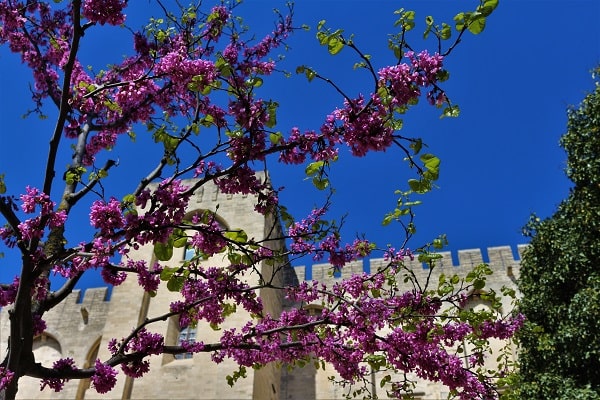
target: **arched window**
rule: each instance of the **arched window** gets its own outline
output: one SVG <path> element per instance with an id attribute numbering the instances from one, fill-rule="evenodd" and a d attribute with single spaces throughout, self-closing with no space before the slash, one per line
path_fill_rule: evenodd
<path id="1" fill-rule="evenodd" d="M 59 359 L 63 358 L 61 346 L 57 338 L 46 332 L 44 332 L 33 339 L 32 348 L 35 357 L 35 361 L 46 367 L 52 367 L 53 363 Z M 40 391 L 40 380 L 36 378 L 25 376 L 19 379 L 19 388 L 18 397 L 25 399 L 52 399 L 55 392 L 47 386 L 43 391 Z"/>
<path id="2" fill-rule="evenodd" d="M 94 344 L 91 347 L 86 357 L 85 362 L 83 366 L 84 368 L 88 368 L 92 366 L 97 358 L 100 346 L 101 338 L 98 338 Z M 76 400 L 81 400 L 85 398 L 86 391 L 90 388 L 90 379 L 86 378 L 79 381 L 78 389 L 76 395 Z"/>

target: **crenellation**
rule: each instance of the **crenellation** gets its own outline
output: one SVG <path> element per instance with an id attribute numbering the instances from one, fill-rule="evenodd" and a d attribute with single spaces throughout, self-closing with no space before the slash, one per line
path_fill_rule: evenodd
<path id="1" fill-rule="evenodd" d="M 339 276 L 334 276 L 334 269 L 332 265 L 324 263 L 322 264 L 314 264 L 312 267 L 312 279 L 329 286 L 339 280 L 346 279 L 356 274 L 362 274 L 364 270 L 363 262 L 360 260 L 358 261 L 350 262 L 339 271 Z"/>
<path id="2" fill-rule="evenodd" d="M 421 270 L 426 269 L 426 267 L 422 262 L 417 259 L 417 257 L 412 258 L 408 257 L 404 257 L 404 265 L 414 270 Z"/>
<path id="3" fill-rule="evenodd" d="M 248 194 L 238 194 L 222 193 L 217 185 L 212 181 L 207 181 L 200 187 L 195 190 L 190 203 L 196 203 L 198 204 L 205 203 L 214 205 L 219 204 L 220 201 L 225 200 L 234 204 L 234 202 L 230 200 L 248 199 Z M 256 174 L 258 179 L 262 181 L 265 179 L 266 175 L 264 172 L 257 172 Z M 196 181 L 193 179 L 183 180 L 183 184 L 192 184 Z"/>
<path id="4" fill-rule="evenodd" d="M 104 302 L 108 300 L 108 295 L 109 291 L 107 287 L 100 287 L 98 288 L 89 288 L 85 290 L 82 298 L 81 303 L 86 304 L 95 304 L 100 302 Z"/>
<path id="5" fill-rule="evenodd" d="M 517 250 L 519 255 L 519 259 L 521 260 L 523 259 L 523 255 L 528 246 L 529 245 L 523 244 L 521 244 L 517 246 Z"/>
<path id="6" fill-rule="evenodd" d="M 308 276 L 307 275 L 307 270 L 306 266 L 302 265 L 298 266 L 293 267 L 295 273 L 299 282 L 309 280 Z"/>
<path id="7" fill-rule="evenodd" d="M 466 249 L 457 251 L 459 265 L 454 265 L 452 253 L 448 251 L 436 253 L 442 257 L 435 261 L 435 269 L 430 272 L 434 275 L 453 273 L 463 276 L 478 265 L 484 263 L 481 249 Z M 512 276 L 519 268 L 520 260 L 514 258 L 511 246 L 488 247 L 487 252 L 489 260 L 488 264 L 492 270 L 500 272 L 487 280 L 491 281 L 504 281 L 507 276 Z M 330 284 L 336 281 L 364 271 L 365 267 L 361 261 L 356 261 L 346 265 L 338 276 L 332 276 L 333 268 L 330 264 L 322 263 L 312 265 L 312 279 L 323 283 Z M 418 279 L 426 278 L 430 273 L 428 265 L 418 261 L 416 257 L 412 259 L 406 257 L 403 264 L 412 271 Z M 374 258 L 369 260 L 370 272 L 374 272 L 386 266 L 388 262 L 382 258 Z M 298 265 L 295 270 L 300 281 L 307 280 L 307 267 Z M 519 256 L 527 245 L 518 245 Z"/>
<path id="8" fill-rule="evenodd" d="M 507 273 L 511 273 L 519 267 L 519 261 L 514 259 L 513 255 L 512 250 L 509 246 L 500 246 L 498 247 L 492 247 L 488 249 L 489 260 L 489 264 L 492 269 L 500 271 L 504 271 Z"/>
<path id="9" fill-rule="evenodd" d="M 451 268 L 455 268 L 452 258 L 452 253 L 448 251 L 444 251 L 446 252 L 438 252 L 438 253 L 441 258 L 437 260 L 436 261 L 436 265 L 440 268 L 445 268 L 449 269 Z M 428 267 L 427 265 L 426 270 Z"/>
<path id="10" fill-rule="evenodd" d="M 459 250 L 458 255 L 459 267 L 474 267 L 482 263 L 483 263 L 483 259 L 482 254 L 480 249 L 467 249 L 463 250 Z"/>

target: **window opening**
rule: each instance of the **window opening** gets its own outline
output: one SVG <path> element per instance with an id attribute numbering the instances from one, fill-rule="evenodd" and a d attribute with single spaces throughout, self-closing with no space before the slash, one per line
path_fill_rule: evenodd
<path id="1" fill-rule="evenodd" d="M 177 345 L 181 345 L 186 342 L 190 344 L 195 343 L 196 340 L 197 328 L 188 325 L 188 326 L 180 328 L 179 334 L 177 342 Z M 193 353 L 188 352 L 186 353 L 175 354 L 175 359 L 189 359 L 193 357 Z"/>

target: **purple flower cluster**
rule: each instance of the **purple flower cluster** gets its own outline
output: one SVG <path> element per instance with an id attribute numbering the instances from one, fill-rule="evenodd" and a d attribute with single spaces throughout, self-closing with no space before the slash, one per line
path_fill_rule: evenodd
<path id="1" fill-rule="evenodd" d="M 114 387 L 116 383 L 116 379 L 117 371 L 109 365 L 102 363 L 98 358 L 95 362 L 95 372 L 90 379 L 96 391 L 101 394 L 109 392 Z"/>
<path id="2" fill-rule="evenodd" d="M 0 307 L 4 307 L 11 304 L 15 301 L 20 280 L 19 277 L 15 277 L 12 284 L 4 286 L 5 287 L 0 287 Z"/>
<path id="3" fill-rule="evenodd" d="M 0 390 L 2 390 L 6 389 L 11 382 L 14 376 L 13 372 L 5 368 L 0 366 Z"/>
<path id="4" fill-rule="evenodd" d="M 54 390 L 55 392 L 59 392 L 63 389 L 64 385 L 70 379 L 64 378 L 57 378 L 48 378 L 42 379 L 41 384 L 40 390 L 42 390 L 47 386 Z M 72 371 L 76 370 L 76 366 L 74 361 L 71 357 L 57 360 L 53 364 L 53 369 L 58 373 L 66 371 Z"/>
<path id="5" fill-rule="evenodd" d="M 0 228 L 0 237 L 10 249 L 15 246 L 17 239 L 25 240 L 40 239 L 43 237 L 46 228 L 53 229 L 62 227 L 66 221 L 67 215 L 65 211 L 54 211 L 55 203 L 51 201 L 49 196 L 35 188 L 26 186 L 26 194 L 20 195 L 21 204 L 21 208 L 25 214 L 34 214 L 39 207 L 40 210 L 37 216 L 23 221 L 18 224 L 18 232 L 14 232 L 10 227 L 6 226 Z"/>
<path id="6" fill-rule="evenodd" d="M 122 229 L 125 225 L 125 220 L 122 214 L 120 201 L 112 197 L 108 203 L 102 200 L 98 200 L 93 203 L 90 209 L 90 222 L 93 227 L 100 229 L 101 235 L 109 236 L 117 230 Z"/>
<path id="7" fill-rule="evenodd" d="M 113 25 L 121 25 L 125 20 L 125 16 L 122 12 L 127 4 L 127 0 L 84 0 L 82 14 L 86 18 L 91 22 L 98 23 L 102 25 L 106 24 Z"/>

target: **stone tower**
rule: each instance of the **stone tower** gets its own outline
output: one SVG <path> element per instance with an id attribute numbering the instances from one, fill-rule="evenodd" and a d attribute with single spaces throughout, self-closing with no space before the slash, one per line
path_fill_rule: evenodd
<path id="1" fill-rule="evenodd" d="M 82 300 L 78 290 L 57 308 L 45 315 L 48 327 L 46 332 L 34 342 L 36 359 L 48 366 L 57 358 L 72 357 L 79 366 L 91 366 L 98 357 L 102 360 L 110 358 L 107 343 L 113 338 L 120 339 L 126 336 L 141 322 L 168 312 L 170 303 L 179 299 L 179 294 L 160 289 L 155 297 L 151 297 L 140 288 L 135 277 L 129 277 L 122 285 L 113 288 L 111 299 L 107 302 L 107 289 L 88 289 Z M 150 357 L 150 372 L 139 379 L 128 378 L 120 370 L 116 387 L 107 396 L 111 398 L 134 399 L 168 398 L 173 399 L 280 399 L 281 369 L 272 364 L 257 370 L 249 368 L 245 379 L 241 379 L 231 388 L 224 378 L 237 370 L 237 364 L 227 359 L 218 365 L 212 362 L 209 354 L 185 355 L 181 358 L 167 354 Z M 213 182 L 206 184 L 193 195 L 186 212 L 190 214 L 205 210 L 214 212 L 220 224 L 229 229 L 242 228 L 249 237 L 259 240 L 281 236 L 279 221 L 254 211 L 255 199 L 244 195 L 229 195 L 220 193 Z M 89 381 L 69 381 L 62 392 L 55 393 L 47 389 L 41 392 L 38 379 L 22 378 L 19 387 L 18 398 L 48 398 L 81 399 L 108 398 L 89 388 Z M 153 324 L 147 329 L 165 336 L 165 345 L 176 345 L 182 333 L 176 316 Z M 276 316 L 281 312 L 283 301 L 281 292 L 264 288 L 260 294 L 266 312 Z M 212 329 L 206 324 L 199 323 L 196 329 L 198 339 L 208 343 L 218 342 L 221 333 Z M 129 256 L 135 260 L 144 260 L 152 264 L 154 259 L 152 245 L 146 245 L 130 252 Z M 228 318 L 223 328 L 241 326 L 251 318 L 246 311 L 238 310 Z M 275 278 L 283 285 L 283 279 L 297 282 L 293 269 L 285 265 Z M 8 313 L 3 309 L 0 321 L 0 339 L 6 340 L 9 330 Z M 182 264 L 186 250 L 181 248 L 168 263 L 170 267 Z M 272 276 L 273 266 L 260 265 L 262 276 Z M 209 260 L 211 266 L 224 265 L 225 260 L 215 256 Z M 283 246 L 283 241 L 272 240 L 264 244 L 274 249 Z M 258 276 L 250 275 L 247 284 L 258 284 Z M 260 179 L 266 179 L 265 174 L 259 174 Z M 190 331 L 183 334 L 196 335 Z"/>

